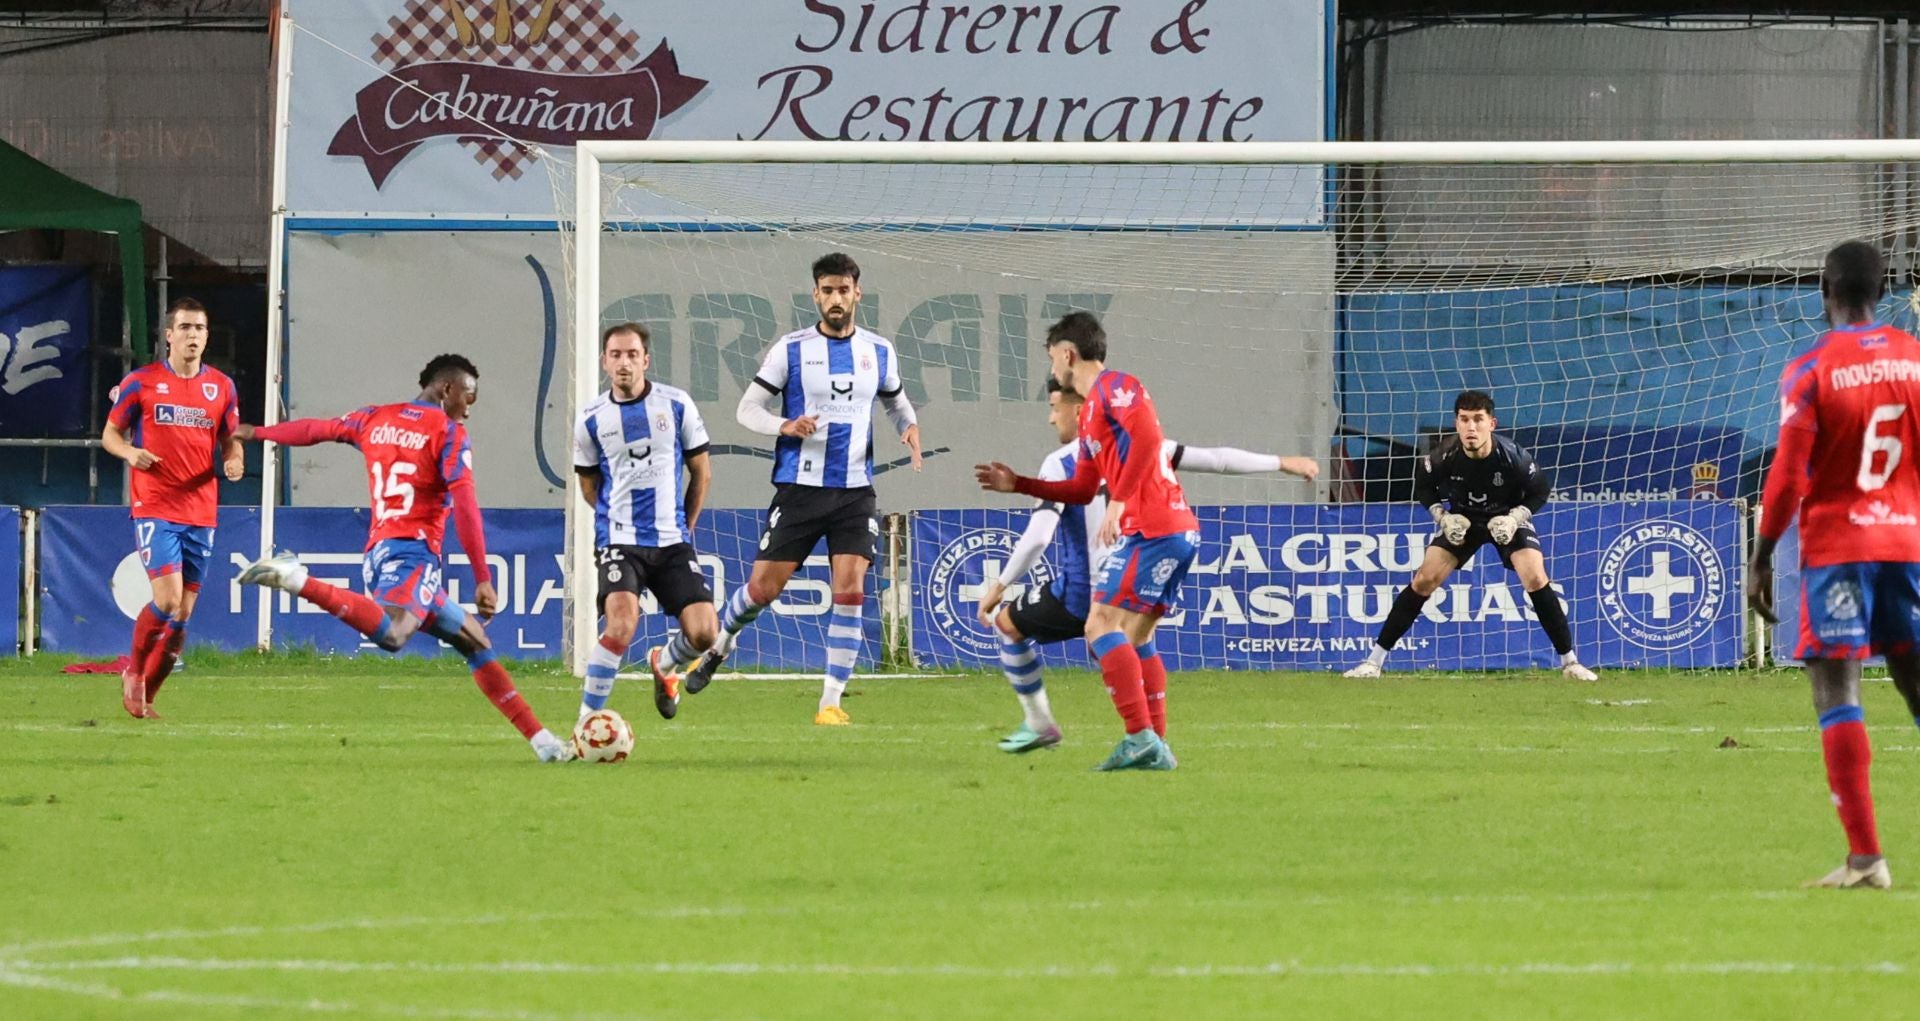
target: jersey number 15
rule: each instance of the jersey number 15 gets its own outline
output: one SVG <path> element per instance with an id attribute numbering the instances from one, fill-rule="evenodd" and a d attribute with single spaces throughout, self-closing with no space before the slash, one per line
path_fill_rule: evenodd
<path id="1" fill-rule="evenodd" d="M 382 522 L 405 515 L 413 508 L 415 493 L 413 485 L 402 477 L 415 474 L 418 466 L 407 462 L 398 462 L 388 468 L 383 479 L 382 465 L 377 462 L 370 463 L 373 511 L 376 522 Z"/>

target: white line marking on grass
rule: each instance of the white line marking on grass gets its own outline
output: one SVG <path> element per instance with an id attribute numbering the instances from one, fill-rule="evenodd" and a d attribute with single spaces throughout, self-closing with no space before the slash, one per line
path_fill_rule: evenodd
<path id="1" fill-rule="evenodd" d="M 1282 977 L 1377 978 L 1658 976 L 1797 975 L 1907 975 L 1910 966 L 1890 961 L 1839 964 L 1799 961 L 1634 962 L 1630 961 L 1477 963 L 1307 963 L 1297 960 L 1244 964 L 1206 964 L 1140 967 L 1108 964 L 1005 967 L 948 963 L 900 964 L 831 962 L 693 961 L 671 960 L 616 963 L 511 960 L 467 962 L 163 957 L 115 958 L 53 962 L 11 961 L 3 969 L 27 973 L 111 970 L 217 972 L 261 971 L 339 974 L 527 975 L 610 976 L 858 977 L 1028 979 L 1068 979 L 1120 978 L 1189 979 Z M 530 1016 L 522 1014 L 474 1015 L 463 1013 L 449 1016 Z"/>

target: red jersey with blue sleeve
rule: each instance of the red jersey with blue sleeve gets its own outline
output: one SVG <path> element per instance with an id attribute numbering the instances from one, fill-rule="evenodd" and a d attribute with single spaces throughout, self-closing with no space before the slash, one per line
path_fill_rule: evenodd
<path id="1" fill-rule="evenodd" d="M 137 519 L 158 519 L 178 524 L 211 527 L 217 523 L 217 471 L 222 443 L 239 425 L 237 397 L 233 381 L 221 371 L 205 365 L 192 377 L 179 376 L 165 359 L 132 371 L 115 389 L 107 420 L 129 437 L 130 442 L 160 458 L 150 469 L 131 471 L 131 516 Z"/>
<path id="2" fill-rule="evenodd" d="M 1920 342 L 1905 332 L 1877 323 L 1831 329 L 1807 352 L 1791 361 L 1782 374 L 1780 443 L 1765 487 L 1762 535 L 1777 540 L 1799 512 L 1802 565 L 1811 567 L 1870 562 L 1920 563 L 1920 435 Z"/>
<path id="3" fill-rule="evenodd" d="M 1108 369 L 1097 378 L 1083 404 L 1079 418 L 1080 459 L 1073 479 L 1060 484 L 1022 478 L 1015 483 L 1017 491 L 1036 497 L 1072 503 L 1089 503 L 1102 479 L 1107 483 L 1108 498 L 1126 504 L 1120 526 L 1122 534 L 1153 538 L 1198 530 L 1198 523 L 1167 458 L 1167 447 L 1157 413 L 1143 383 L 1130 374 Z"/>
<path id="4" fill-rule="evenodd" d="M 472 502 L 471 450 L 464 426 L 453 420 L 436 403 L 416 402 L 365 407 L 332 420 L 296 420 L 254 430 L 257 438 L 296 446 L 331 441 L 355 445 L 366 462 L 372 515 L 367 547 L 389 539 L 421 541 L 436 555 L 441 552 L 447 512 L 461 497 Z M 471 556 L 477 551 L 463 528 L 462 544 Z M 476 574 L 484 573 L 483 548 L 475 557 Z"/>

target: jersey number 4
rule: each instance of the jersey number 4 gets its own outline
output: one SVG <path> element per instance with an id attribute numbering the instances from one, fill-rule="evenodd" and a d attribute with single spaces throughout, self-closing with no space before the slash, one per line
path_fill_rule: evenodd
<path id="1" fill-rule="evenodd" d="M 383 475 L 381 463 L 375 462 L 370 464 L 373 508 L 375 520 L 381 522 L 403 516 L 413 508 L 415 492 L 413 485 L 402 477 L 415 474 L 418 466 L 407 462 L 394 463 Z"/>
<path id="2" fill-rule="evenodd" d="M 1897 430 L 1885 435 L 1880 432 L 1881 425 L 1899 422 L 1907 409 L 1905 404 L 1881 404 L 1873 409 L 1864 432 L 1861 459 L 1856 478 L 1858 488 L 1864 492 L 1876 491 L 1886 485 L 1903 456 L 1904 448 Z M 1874 467 L 1876 453 L 1885 454 L 1884 463 L 1877 472 Z"/>

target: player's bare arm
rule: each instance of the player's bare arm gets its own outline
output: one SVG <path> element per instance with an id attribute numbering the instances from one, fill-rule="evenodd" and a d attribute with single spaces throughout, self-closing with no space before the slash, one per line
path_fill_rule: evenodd
<path id="1" fill-rule="evenodd" d="M 222 442 L 224 457 L 223 470 L 228 482 L 238 482 L 243 478 L 245 470 L 244 459 L 244 448 L 237 435 L 226 437 Z"/>
<path id="2" fill-rule="evenodd" d="M 901 442 L 908 447 L 911 453 L 912 470 L 921 471 L 923 467 L 923 456 L 919 429 L 917 423 L 907 427 L 901 436 Z"/>
<path id="3" fill-rule="evenodd" d="M 712 481 L 711 455 L 705 450 L 686 459 L 686 466 L 688 478 L 684 499 L 687 530 L 690 534 L 695 529 Z"/>
<path id="4" fill-rule="evenodd" d="M 1120 526 L 1126 510 L 1125 501 L 1111 500 L 1108 504 L 1098 531 L 1097 540 L 1102 546 L 1111 547 L 1117 544 L 1121 538 Z"/>
<path id="5" fill-rule="evenodd" d="M 142 448 L 134 445 L 117 426 L 110 422 L 104 426 L 102 436 L 102 447 L 107 453 L 124 461 L 134 470 L 148 470 L 160 462 L 161 458 Z"/>
<path id="6" fill-rule="evenodd" d="M 576 478 L 577 490 L 584 504 L 590 509 L 596 507 L 604 476 L 598 470 L 586 469 L 576 469 Z"/>

